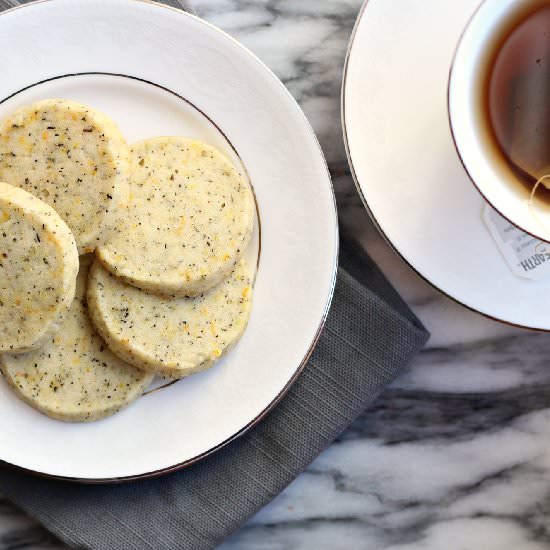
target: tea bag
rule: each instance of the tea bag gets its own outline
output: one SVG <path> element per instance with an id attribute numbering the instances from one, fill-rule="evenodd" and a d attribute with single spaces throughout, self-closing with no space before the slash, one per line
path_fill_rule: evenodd
<path id="1" fill-rule="evenodd" d="M 540 43 L 534 47 L 533 66 L 529 66 L 526 71 L 515 80 L 514 100 L 513 104 L 511 141 L 510 160 L 520 171 L 529 176 L 535 181 L 550 173 L 550 45 L 544 44 L 545 55 L 541 55 Z M 550 178 L 544 178 L 541 182 L 545 187 L 550 188 Z"/>

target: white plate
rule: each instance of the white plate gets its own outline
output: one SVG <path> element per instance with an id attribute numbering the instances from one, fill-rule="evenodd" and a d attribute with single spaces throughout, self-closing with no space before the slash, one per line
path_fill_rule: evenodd
<path id="1" fill-rule="evenodd" d="M 467 176 L 456 153 L 449 127 L 447 111 L 447 84 L 450 65 L 459 36 L 480 0 L 367 0 L 355 28 L 347 58 L 342 99 L 344 130 L 350 162 L 359 191 L 370 214 L 390 244 L 418 273 L 440 290 L 462 304 L 487 316 L 516 325 L 548 331 L 550 326 L 550 279 L 532 281 L 515 276 L 507 266 L 482 219 L 484 201 Z"/>
<path id="2" fill-rule="evenodd" d="M 235 349 L 213 369 L 146 396 L 115 416 L 94 424 L 67 425 L 42 416 L 16 398 L 0 379 L 0 461 L 44 475 L 90 481 L 109 481 L 155 475 L 193 463 L 224 445 L 261 419 L 289 387 L 299 373 L 315 343 L 326 316 L 334 287 L 337 257 L 337 221 L 332 185 L 320 147 L 302 112 L 278 79 L 252 54 L 222 32 L 199 19 L 172 8 L 135 0 L 45 0 L 0 15 L 0 96 L 0 118 L 28 101 L 48 97 L 64 97 L 88 103 L 111 115 L 131 142 L 156 135 L 184 135 L 199 138 L 218 146 L 245 167 L 255 191 L 261 227 L 261 250 L 252 318 L 243 339 Z M 249 261 L 255 262 L 259 250 L 259 231 L 249 252 Z"/>

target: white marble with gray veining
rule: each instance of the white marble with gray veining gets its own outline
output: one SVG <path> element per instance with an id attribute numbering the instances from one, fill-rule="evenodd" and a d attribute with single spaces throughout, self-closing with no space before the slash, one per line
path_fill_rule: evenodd
<path id="1" fill-rule="evenodd" d="M 352 229 L 432 333 L 432 340 L 407 372 L 279 497 L 222 546 L 223 550 L 348 550 L 542 550 L 550 546 L 550 335 L 531 333 L 492 322 L 453 303 L 422 281 L 388 248 L 371 225 L 359 201 L 347 167 L 339 120 L 339 93 L 344 54 L 361 0 L 194 0 L 199 14 L 238 38 L 274 70 L 298 100 L 319 136 L 333 175 L 343 224 Z M 0 549 L 63 547 L 21 512 L 0 498 Z"/>

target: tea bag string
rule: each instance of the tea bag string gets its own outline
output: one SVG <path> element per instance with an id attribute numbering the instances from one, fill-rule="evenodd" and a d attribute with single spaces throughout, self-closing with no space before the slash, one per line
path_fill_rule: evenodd
<path id="1" fill-rule="evenodd" d="M 550 232 L 546 226 L 542 221 L 535 210 L 533 201 L 534 201 L 535 194 L 539 186 L 545 181 L 550 179 L 550 174 L 545 174 L 539 178 L 533 187 L 528 202 L 528 207 L 531 213 L 536 221 L 544 231 L 546 235 L 550 235 Z"/>

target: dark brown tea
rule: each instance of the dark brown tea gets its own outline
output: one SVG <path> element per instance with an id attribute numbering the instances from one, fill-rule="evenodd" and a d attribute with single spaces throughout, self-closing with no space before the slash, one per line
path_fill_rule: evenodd
<path id="1" fill-rule="evenodd" d="M 516 174 L 519 180 L 530 192 L 539 178 L 550 174 L 550 2 L 525 14 L 504 36 L 489 70 L 486 91 L 488 120 L 496 143 L 508 164 Z M 550 202 L 550 190 L 540 184 L 536 192 L 537 198 Z M 543 183 L 550 187 L 550 178 Z"/>

